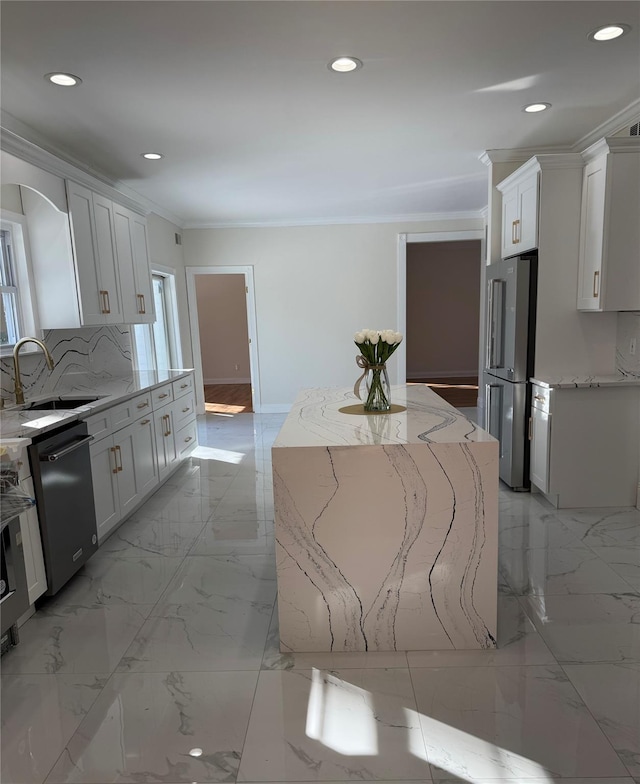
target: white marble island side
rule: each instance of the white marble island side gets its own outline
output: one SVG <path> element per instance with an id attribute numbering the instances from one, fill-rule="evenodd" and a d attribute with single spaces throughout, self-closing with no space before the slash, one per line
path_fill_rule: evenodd
<path id="1" fill-rule="evenodd" d="M 279 622 L 282 651 L 386 651 L 490 648 L 496 646 L 498 442 L 425 386 L 409 385 L 392 388 L 392 402 L 408 407 L 404 412 L 381 415 L 348 415 L 338 410 L 355 402 L 350 389 L 311 389 L 300 392 L 272 448 L 273 465 Z"/>

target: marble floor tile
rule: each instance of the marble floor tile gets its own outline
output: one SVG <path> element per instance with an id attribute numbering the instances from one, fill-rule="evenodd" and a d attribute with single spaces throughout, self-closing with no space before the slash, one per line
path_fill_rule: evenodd
<path id="1" fill-rule="evenodd" d="M 43 608 L 20 629 L 20 643 L 2 657 L 2 674 L 35 673 L 112 673 L 123 655 L 144 623 L 151 609 L 151 605 L 104 605 L 97 608 L 71 607 Z"/>
<path id="2" fill-rule="evenodd" d="M 605 546 L 640 547 L 640 510 L 629 508 L 617 509 L 606 509 L 557 510 L 558 519 L 570 530 L 578 536 L 585 545 L 592 546 Z"/>
<path id="3" fill-rule="evenodd" d="M 634 784 L 634 779 L 627 777 L 604 778 L 600 777 L 594 778 L 590 777 L 584 778 L 570 778 L 550 776 L 538 777 L 524 779 L 520 778 L 515 779 L 493 778 L 470 778 L 450 777 L 442 779 L 438 779 L 438 784 Z"/>
<path id="4" fill-rule="evenodd" d="M 468 781 L 491 778 L 524 781 L 531 778 L 564 777 L 625 777 L 626 769 L 560 667 L 550 666 L 527 666 L 411 669 L 422 730 L 434 780 L 448 779 L 452 774 Z"/>
<path id="5" fill-rule="evenodd" d="M 1 770 L 0 779 L 6 784 L 41 784 L 71 737 L 106 684 L 109 675 L 71 675 L 25 674 L 3 676 L 1 683 L 2 717 L 0 731 L 2 738 Z"/>
<path id="6" fill-rule="evenodd" d="M 162 487 L 147 500 L 141 509 L 135 512 L 130 519 L 134 520 L 145 519 L 153 519 L 159 521 L 187 523 L 199 522 L 204 523 L 210 519 L 219 502 L 218 498 L 210 498 L 206 496 L 183 493 L 179 488 L 166 488 Z"/>
<path id="7" fill-rule="evenodd" d="M 108 538 L 100 547 L 99 553 L 108 554 L 116 554 L 123 558 L 138 558 L 142 556 L 162 555 L 171 557 L 186 555 L 204 528 L 205 522 L 170 522 L 163 520 L 152 519 L 142 516 L 147 513 L 143 506 L 137 517 L 129 519 Z"/>
<path id="8" fill-rule="evenodd" d="M 124 604 L 152 605 L 157 602 L 182 563 L 183 557 L 163 557 L 155 555 L 140 557 L 124 557 L 117 554 L 103 555 L 101 550 L 86 563 L 75 576 L 46 606 L 51 607 L 73 606 L 96 607 L 101 605 Z"/>
<path id="9" fill-rule="evenodd" d="M 519 550 L 534 548 L 541 548 L 554 549 L 559 547 L 568 548 L 586 549 L 586 545 L 580 540 L 576 534 L 568 529 L 556 519 L 551 520 L 547 519 L 543 520 L 525 515 L 518 517 L 501 514 L 499 518 L 499 543 L 502 548 L 509 548 Z"/>
<path id="10" fill-rule="evenodd" d="M 591 549 L 601 558 L 629 584 L 635 591 L 640 591 L 640 547 L 595 546 L 591 545 Z"/>
<path id="11" fill-rule="evenodd" d="M 530 596 L 519 599 L 525 610 L 558 661 L 570 663 L 640 661 L 640 595 L 629 593 L 617 595 Z"/>
<path id="12" fill-rule="evenodd" d="M 629 589 L 629 584 L 597 555 L 588 548 L 580 549 L 557 547 L 517 550 L 500 548 L 499 561 L 501 570 L 516 595 L 534 594 L 547 596 L 561 594 L 608 594 L 623 593 Z"/>
<path id="13" fill-rule="evenodd" d="M 275 539 L 273 521 L 251 519 L 243 521 L 213 520 L 207 523 L 190 550 L 190 555 L 253 554 L 271 554 L 275 555 Z"/>
<path id="14" fill-rule="evenodd" d="M 516 597 L 499 596 L 498 607 L 497 648 L 489 650 L 407 651 L 407 657 L 410 668 L 423 667 L 449 667 L 519 665 L 538 665 L 555 664 L 555 659 L 540 635 L 524 612 Z"/>
<path id="15" fill-rule="evenodd" d="M 265 671 L 260 674 L 238 776 L 238 782 L 268 781 L 272 782 L 299 781 L 428 780 L 430 776 L 408 669 L 355 669 L 330 671 L 314 670 Z"/>
<path id="16" fill-rule="evenodd" d="M 189 671 L 260 669 L 276 592 L 274 566 L 269 556 L 212 557 L 188 556 L 126 653 L 118 669 L 122 671 L 137 671 L 156 672 L 180 668 Z"/>
<path id="17" fill-rule="evenodd" d="M 592 664 L 564 665 L 563 669 L 569 678 L 625 765 L 629 772 L 635 776 L 640 776 L 640 663 L 626 664 Z"/>
<path id="18" fill-rule="evenodd" d="M 188 673 L 174 672 L 119 675 L 113 676 L 70 741 L 47 779 L 47 784 L 123 782 L 224 782 L 235 781 L 256 683 L 256 673 Z"/>

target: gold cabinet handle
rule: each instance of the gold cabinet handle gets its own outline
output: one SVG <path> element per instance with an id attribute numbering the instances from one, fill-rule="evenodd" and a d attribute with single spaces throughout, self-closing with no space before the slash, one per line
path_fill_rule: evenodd
<path id="1" fill-rule="evenodd" d="M 145 425 L 149 424 L 150 420 L 148 419 L 143 419 L 145 420 L 141 420 L 140 424 L 143 425 Z"/>
<path id="2" fill-rule="evenodd" d="M 110 450 L 113 453 L 114 457 L 114 462 L 115 466 L 112 470 L 113 475 L 118 473 L 118 465 L 116 451 L 116 447 L 111 447 Z"/>
<path id="3" fill-rule="evenodd" d="M 594 271 L 593 284 L 593 297 L 596 298 L 599 296 L 599 280 L 600 270 Z"/>
<path id="4" fill-rule="evenodd" d="M 110 312 L 109 302 L 108 295 L 108 290 L 100 290 L 99 293 L 102 300 L 101 306 L 101 310 L 102 314 L 109 314 Z"/>
<path id="5" fill-rule="evenodd" d="M 187 407 L 182 409 L 182 413 L 186 413 L 190 411 L 190 407 Z"/>
<path id="6" fill-rule="evenodd" d="M 121 449 L 120 445 L 116 445 L 116 447 L 115 448 L 119 457 L 119 464 L 117 470 L 118 472 L 122 472 L 123 468 L 122 462 Z"/>
<path id="7" fill-rule="evenodd" d="M 533 436 L 533 420 L 531 416 L 530 415 L 528 422 L 528 440 L 532 442 Z"/>
<path id="8" fill-rule="evenodd" d="M 137 408 L 140 409 L 147 407 L 149 404 L 149 402 L 148 401 L 144 401 L 144 402 L 137 404 Z"/>
<path id="9" fill-rule="evenodd" d="M 512 244 L 516 244 L 517 240 L 515 235 L 516 229 L 516 220 L 512 221 L 512 236 L 511 238 Z"/>
<path id="10" fill-rule="evenodd" d="M 516 244 L 520 242 L 520 230 L 519 232 L 520 220 L 518 219 L 513 223 L 515 223 L 516 231 L 516 237 L 515 242 Z"/>
<path id="11" fill-rule="evenodd" d="M 187 384 L 182 384 L 180 387 L 180 389 L 183 389 L 188 388 L 189 385 Z"/>
<path id="12" fill-rule="evenodd" d="M 145 299 L 143 294 L 137 294 L 138 304 L 138 313 L 141 314 L 146 314 L 146 306 Z"/>
<path id="13" fill-rule="evenodd" d="M 171 433 L 170 424 L 170 419 L 169 415 L 163 415 L 162 419 L 166 421 L 164 433 L 164 436 L 167 437 L 172 434 Z"/>
<path id="14" fill-rule="evenodd" d="M 163 393 L 158 395 L 158 398 L 161 399 L 168 397 L 168 393 Z"/>
<path id="15" fill-rule="evenodd" d="M 184 439 L 185 443 L 187 443 L 193 439 L 191 438 L 193 437 L 189 436 Z"/>
<path id="16" fill-rule="evenodd" d="M 545 396 L 537 395 L 538 394 L 534 395 L 534 399 L 536 400 L 543 401 L 545 400 Z"/>

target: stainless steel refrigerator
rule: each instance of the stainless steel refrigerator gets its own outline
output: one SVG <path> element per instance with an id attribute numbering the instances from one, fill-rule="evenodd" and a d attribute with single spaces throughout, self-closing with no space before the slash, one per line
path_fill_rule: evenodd
<path id="1" fill-rule="evenodd" d="M 500 478 L 514 490 L 526 490 L 530 489 L 528 422 L 531 399 L 530 379 L 534 371 L 535 325 L 537 281 L 537 251 L 511 258 L 487 267 L 487 297 L 486 352 L 483 379 L 485 394 L 485 429 L 500 441 Z"/>

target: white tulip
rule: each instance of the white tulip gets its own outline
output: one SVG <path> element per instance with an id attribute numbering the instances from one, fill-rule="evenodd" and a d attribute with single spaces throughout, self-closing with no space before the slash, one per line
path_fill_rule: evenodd
<path id="1" fill-rule="evenodd" d="M 378 331 L 371 331 L 369 334 L 369 339 L 372 345 L 376 345 L 380 339 L 380 335 Z"/>
<path id="2" fill-rule="evenodd" d="M 364 331 L 360 331 L 355 333 L 354 337 L 354 341 L 359 344 L 363 343 L 365 339 L 365 335 Z"/>

